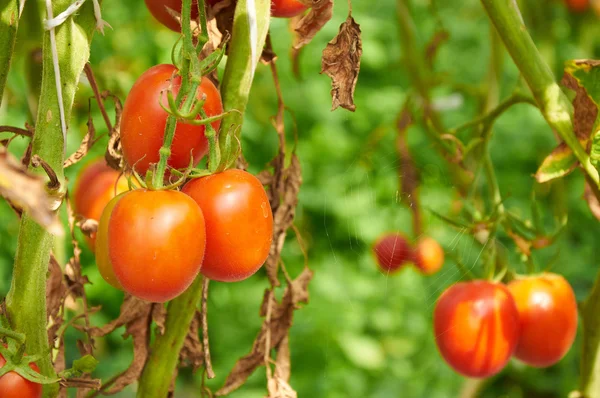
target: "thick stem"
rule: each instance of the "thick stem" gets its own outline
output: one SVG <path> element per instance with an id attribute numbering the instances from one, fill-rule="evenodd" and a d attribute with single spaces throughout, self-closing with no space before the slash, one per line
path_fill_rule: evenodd
<path id="1" fill-rule="evenodd" d="M 573 110 L 571 104 L 556 82 L 554 76 L 535 45 L 525 26 L 516 1 L 512 0 L 481 0 L 482 3 L 515 63 L 525 79 L 531 90 L 539 108 L 547 122 L 559 135 L 572 151 L 588 175 L 596 185 L 600 186 L 600 181 L 598 172 L 590 162 L 590 158 L 574 134 L 572 119 Z"/>
<path id="2" fill-rule="evenodd" d="M 0 10 L 0 105 L 2 102 L 3 94 L 14 49 L 17 33 L 19 18 L 20 18 L 19 9 L 21 0 L 8 0 L 8 3 L 2 6 Z"/>
<path id="3" fill-rule="evenodd" d="M 29 355 L 41 355 L 38 365 L 45 376 L 54 377 L 55 373 L 51 363 L 47 332 L 46 295 L 46 277 L 53 236 L 34 221 L 26 213 L 22 216 L 11 287 L 6 299 L 7 310 L 13 329 L 26 335 L 26 350 Z M 64 155 L 63 150 L 63 137 L 59 117 L 59 107 L 50 44 L 49 32 L 44 33 L 43 57 L 43 71 L 40 101 L 35 134 L 32 143 L 32 153 L 43 158 L 54 171 L 61 183 L 64 181 L 63 168 Z M 95 26 L 93 6 L 89 1 L 80 10 L 77 17 L 56 28 L 56 43 L 59 59 L 62 82 L 63 101 L 67 119 L 69 118 L 79 78 L 88 59 L 91 39 Z M 70 5 L 71 0 L 55 0 L 52 6 L 56 16 Z M 44 397 L 55 397 L 58 391 L 58 384 L 44 386 Z M 31 167 L 29 171 L 46 176 L 44 171 Z"/>
<path id="4" fill-rule="evenodd" d="M 587 398 L 596 398 L 600 397 L 600 317 L 598 317 L 598 309 L 600 306 L 600 273 L 598 273 L 595 283 L 589 296 L 582 307 L 583 341 L 581 364 L 580 396 Z"/>

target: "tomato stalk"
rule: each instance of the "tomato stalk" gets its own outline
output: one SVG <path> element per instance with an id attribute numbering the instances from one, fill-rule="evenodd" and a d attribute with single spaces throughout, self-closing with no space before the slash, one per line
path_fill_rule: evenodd
<path id="1" fill-rule="evenodd" d="M 583 330 L 583 342 L 581 364 L 581 375 L 579 392 L 581 397 L 592 398 L 596 398 L 600 397 L 600 317 L 598 317 L 598 313 L 600 306 L 600 273 L 599 273 L 589 296 L 583 304 L 580 311 L 582 316 Z"/>
<path id="2" fill-rule="evenodd" d="M 23 0 L 9 0 L 7 4 L 4 5 L 0 11 L 0 105 L 2 102 L 3 94 L 13 53 L 17 34 L 18 24 L 20 17 L 20 9 Z"/>
<path id="3" fill-rule="evenodd" d="M 50 254 L 54 239 L 51 234 L 24 213 L 21 220 L 12 281 L 6 300 L 7 312 L 12 329 L 26 335 L 26 349 L 29 354 L 41 356 L 38 364 L 42 374 L 49 377 L 56 377 L 50 358 L 50 350 L 47 333 L 46 294 L 46 278 Z M 40 101 L 37 114 L 36 131 L 32 141 L 32 154 L 40 156 L 53 170 L 64 188 L 63 164 L 64 160 L 64 142 L 59 119 L 59 100 L 56 87 L 49 32 L 45 31 L 44 35 L 43 50 L 43 70 Z M 90 43 L 96 23 L 93 10 L 93 4 L 89 2 L 82 6 L 76 17 L 55 29 L 56 37 L 56 48 L 60 62 L 62 81 L 62 97 L 67 120 L 69 119 L 79 78 L 89 57 Z M 70 5 L 71 0 L 54 0 L 52 8 L 56 16 Z M 44 397 L 55 397 L 58 391 L 58 383 L 44 386 Z M 37 168 L 30 166 L 30 172 L 46 175 Z"/>

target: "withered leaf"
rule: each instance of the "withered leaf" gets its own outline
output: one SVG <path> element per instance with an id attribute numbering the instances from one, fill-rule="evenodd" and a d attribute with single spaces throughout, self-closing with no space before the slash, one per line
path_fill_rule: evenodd
<path id="1" fill-rule="evenodd" d="M 593 215 L 600 221 L 600 200 L 597 198 L 600 197 L 600 193 L 597 189 L 595 190 L 593 186 L 587 181 L 585 185 L 584 197 Z"/>
<path id="2" fill-rule="evenodd" d="M 191 323 L 190 328 L 184 342 L 179 359 L 182 366 L 191 366 L 193 372 L 196 372 L 203 365 L 204 361 L 203 347 L 199 335 L 201 321 L 200 312 L 196 311 Z"/>
<path id="3" fill-rule="evenodd" d="M 23 210 L 37 222 L 51 233 L 57 235 L 62 235 L 64 232 L 61 224 L 55 212 L 52 211 L 54 200 L 48 193 L 46 189 L 46 183 L 44 179 L 27 171 L 23 165 L 11 154 L 7 152 L 5 148 L 0 146 L 0 195 L 7 199 L 12 205 Z"/>
<path id="4" fill-rule="evenodd" d="M 338 35 L 331 41 L 327 45 L 323 52 L 321 73 L 326 73 L 332 80 L 332 87 L 331 94 L 333 99 L 332 110 L 336 109 L 340 106 L 351 111 L 355 111 L 356 107 L 354 103 L 354 93 L 358 78 L 362 53 L 362 44 L 360 27 L 350 15 L 347 19 L 341 26 Z"/>
<path id="5" fill-rule="evenodd" d="M 266 316 L 270 309 L 270 319 L 264 321 L 250 353 L 238 360 L 225 382 L 224 386 L 216 392 L 217 396 L 227 395 L 241 386 L 252 373 L 260 366 L 264 365 L 267 337 L 269 338 L 270 344 L 268 348 L 269 351 L 280 344 L 287 335 L 293 321 L 293 313 L 300 303 L 307 303 L 309 298 L 308 285 L 313 276 L 313 272 L 306 267 L 301 274 L 286 287 L 281 303 L 277 302 L 270 290 L 267 290 L 261 308 L 261 316 Z"/>
<path id="6" fill-rule="evenodd" d="M 269 398 L 297 398 L 297 394 L 290 385 L 289 382 L 291 371 L 289 341 L 287 334 L 276 348 L 277 354 L 275 364 L 276 368 L 273 377 L 269 377 L 267 381 L 267 387 L 269 395 Z"/>
<path id="7" fill-rule="evenodd" d="M 65 161 L 63 165 L 65 169 L 77 163 L 84 158 L 84 157 L 89 151 L 95 142 L 95 133 L 96 133 L 91 111 L 91 103 L 90 107 L 87 125 L 88 126 L 88 130 L 79 147 L 77 151 L 71 155 Z"/>
<path id="8" fill-rule="evenodd" d="M 121 170 L 124 164 L 123 159 L 120 135 L 121 116 L 123 109 L 122 103 L 118 97 L 107 91 L 102 94 L 103 100 L 109 97 L 113 99 L 115 106 L 115 122 L 113 128 L 110 132 L 110 136 L 105 158 L 108 165 L 115 170 Z"/>
<path id="9" fill-rule="evenodd" d="M 333 13 L 333 0 L 308 0 L 304 0 L 303 3 L 311 5 L 312 7 L 308 13 L 298 21 L 294 28 L 298 35 L 295 37 L 293 47 L 298 49 L 309 43 L 314 37 L 326 24 L 332 17 Z"/>
<path id="10" fill-rule="evenodd" d="M 589 96 L 585 88 L 579 85 L 577 80 L 570 74 L 565 72 L 562 79 L 561 84 L 570 89 L 575 91 L 576 95 L 573 101 L 574 111 L 574 116 L 573 121 L 575 134 L 580 141 L 586 142 L 590 137 L 593 131 L 593 127 L 598 114 L 598 107 Z"/>

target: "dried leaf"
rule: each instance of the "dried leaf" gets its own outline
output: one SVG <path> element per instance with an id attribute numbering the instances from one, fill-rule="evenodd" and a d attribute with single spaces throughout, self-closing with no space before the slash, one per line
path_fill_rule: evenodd
<path id="1" fill-rule="evenodd" d="M 333 99 L 332 110 L 336 109 L 340 106 L 351 111 L 355 111 L 356 107 L 354 103 L 354 93 L 358 78 L 362 53 L 362 44 L 360 27 L 350 15 L 347 19 L 341 26 L 338 35 L 331 41 L 327 45 L 323 52 L 321 73 L 326 73 L 332 80 L 332 87 L 331 94 Z"/>
<path id="2" fill-rule="evenodd" d="M 160 334 L 164 334 L 167 311 L 165 306 L 161 304 L 153 305 L 152 312 L 152 318 Z"/>
<path id="3" fill-rule="evenodd" d="M 196 311 L 191 323 L 190 328 L 186 337 L 179 357 L 180 363 L 183 366 L 191 366 L 193 372 L 196 372 L 204 364 L 204 358 L 203 347 L 199 335 L 200 327 L 201 323 L 200 312 Z"/>
<path id="4" fill-rule="evenodd" d="M 227 395 L 241 386 L 252 373 L 260 366 L 264 365 L 266 340 L 268 334 L 270 342 L 269 350 L 279 345 L 287 335 L 293 321 L 293 313 L 300 303 L 307 303 L 309 298 L 308 285 L 314 275 L 310 269 L 306 268 L 293 282 L 286 287 L 281 303 L 278 303 L 268 289 L 265 293 L 265 298 L 261 307 L 261 316 L 266 316 L 269 307 L 271 311 L 269 321 L 265 320 L 249 354 L 238 360 L 221 389 L 216 392 L 217 396 Z"/>
<path id="5" fill-rule="evenodd" d="M 267 386 L 269 394 L 269 398 L 297 398 L 297 394 L 290 385 L 289 383 L 291 372 L 289 341 L 289 337 L 287 334 L 277 347 L 277 355 L 275 363 L 275 371 L 274 376 L 269 378 L 267 381 Z"/>
<path id="6" fill-rule="evenodd" d="M 575 134 L 580 141 L 585 142 L 590 139 L 598 113 L 598 108 L 597 106 L 588 95 L 586 88 L 579 85 L 577 80 L 570 74 L 565 72 L 562 79 L 561 84 L 577 93 L 573 101 L 574 111 L 574 116 L 573 121 Z"/>
<path id="7" fill-rule="evenodd" d="M 585 186 L 584 197 L 593 215 L 600 221 L 600 202 L 598 198 L 600 196 L 600 192 L 594 189 L 592 184 L 591 186 L 589 182 L 586 182 Z"/>
<path id="8" fill-rule="evenodd" d="M 102 94 L 102 100 L 111 97 L 115 104 L 115 122 L 112 131 L 110 131 L 110 136 L 105 158 L 108 165 L 115 170 L 122 170 L 124 165 L 120 136 L 121 117 L 123 109 L 122 103 L 118 97 L 107 91 Z"/>
<path id="9" fill-rule="evenodd" d="M 293 48 L 298 49 L 309 43 L 314 37 L 326 24 L 332 17 L 333 13 L 333 0 L 312 0 L 312 3 L 310 3 L 312 7 L 308 13 L 298 21 L 294 28 L 297 33 L 294 41 Z M 307 0 L 302 2 L 307 3 Z"/>
<path id="10" fill-rule="evenodd" d="M 5 148 L 0 146 L 0 195 L 7 199 L 12 205 L 24 211 L 37 222 L 51 233 L 57 235 L 62 235 L 64 232 L 61 224 L 55 212 L 52 211 L 54 199 L 50 197 L 46 189 L 45 179 L 41 177 L 28 172 L 22 164 L 11 154 L 7 152 Z"/>
<path id="11" fill-rule="evenodd" d="M 79 147 L 78 150 L 66 159 L 63 165 L 65 169 L 79 162 L 89 151 L 95 142 L 95 133 L 96 133 L 93 121 L 91 110 L 91 101 L 87 125 L 88 126 L 88 130 Z"/>

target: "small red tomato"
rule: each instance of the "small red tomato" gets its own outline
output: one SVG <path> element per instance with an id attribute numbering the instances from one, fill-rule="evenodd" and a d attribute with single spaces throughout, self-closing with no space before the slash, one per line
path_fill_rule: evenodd
<path id="1" fill-rule="evenodd" d="M 539 276 L 528 277 L 512 281 L 508 287 L 516 303 L 520 315 L 521 335 L 514 356 L 528 365 L 536 367 L 546 367 L 554 364 L 561 360 L 573 344 L 576 335 L 578 318 L 576 298 L 570 285 L 561 275 L 546 273 Z"/>
<path id="2" fill-rule="evenodd" d="M 420 272 L 426 275 L 432 275 L 439 271 L 444 263 L 444 252 L 442 248 L 435 239 L 428 237 L 420 238 L 413 253 L 413 259 L 415 264 Z"/>
<path id="3" fill-rule="evenodd" d="M 41 398 L 43 388 L 41 384 L 35 383 L 24 378 L 13 370 L 0 377 L 0 398 Z M 30 363 L 30 368 L 39 374 L 39 367 L 34 363 Z M 4 357 L 0 353 L 0 369 L 5 365 L 6 361 Z"/>
<path id="4" fill-rule="evenodd" d="M 373 245 L 372 250 L 376 258 L 378 266 L 382 271 L 387 273 L 397 271 L 411 259 L 411 250 L 408 241 L 405 236 L 399 233 L 390 233 L 382 236 Z"/>
<path id="5" fill-rule="evenodd" d="M 460 282 L 447 289 L 438 299 L 434 312 L 434 328 L 436 344 L 444 360 L 457 372 L 467 377 L 482 378 L 491 376 L 501 371 L 509 360 L 515 349 L 519 338 L 519 315 L 513 298 L 505 286 L 484 281 Z"/>
<path id="6" fill-rule="evenodd" d="M 271 0 L 271 15 L 274 17 L 282 17 L 287 18 L 296 16 L 300 14 L 305 11 L 308 7 L 301 2 L 297 0 Z"/>
<path id="7" fill-rule="evenodd" d="M 106 206 L 100 218 L 96 238 L 96 264 L 101 275 L 106 282 L 118 289 L 123 290 L 123 289 L 115 274 L 113 266 L 110 260 L 109 253 L 108 228 L 110 217 L 114 208 L 117 203 L 125 194 L 120 194 L 112 199 Z"/>
<path id="8" fill-rule="evenodd" d="M 576 12 L 582 12 L 586 11 L 589 5 L 589 0 L 565 0 L 565 2 L 567 6 L 571 11 Z"/>
<path id="9" fill-rule="evenodd" d="M 181 77 L 174 75 L 177 70 L 174 65 L 163 64 L 152 67 L 140 76 L 130 91 L 124 105 L 121 122 L 121 141 L 123 153 L 126 162 L 140 174 L 145 174 L 151 163 L 159 163 L 159 151 L 163 143 L 165 127 L 168 115 L 162 107 L 159 102 L 168 107 L 166 91 L 171 87 L 172 94 L 176 96 L 181 85 Z M 208 142 L 205 136 L 205 126 L 197 126 L 185 123 L 178 123 L 171 149 L 171 155 L 167 163 L 172 167 L 178 169 L 188 168 L 193 155 L 194 165 L 208 152 Z M 199 100 L 206 94 L 206 101 L 203 108 L 208 117 L 215 116 L 224 112 L 219 91 L 208 78 L 203 77 L 196 96 Z M 220 121 L 215 121 L 211 125 L 217 132 L 220 126 Z"/>
<path id="10" fill-rule="evenodd" d="M 72 197 L 75 214 L 98 221 L 106 205 L 115 195 L 128 190 L 128 186 L 127 179 L 119 172 L 109 167 L 103 159 L 97 159 L 87 164 L 82 170 L 77 177 Z M 92 236 L 86 239 L 93 252 L 94 250 L 95 233 Z"/>
<path id="11" fill-rule="evenodd" d="M 206 243 L 206 253 L 201 272 L 210 279 L 226 282 L 240 281 L 254 274 L 264 263 L 270 251 L 273 232 L 273 217 L 269 201 L 263 186 L 255 176 L 242 170 L 233 169 L 206 177 L 195 179 L 185 185 L 182 191 L 195 200 L 201 208 L 205 218 L 207 234 Z"/>
<path id="12" fill-rule="evenodd" d="M 177 32 L 181 32 L 181 27 L 179 22 L 168 12 L 167 7 L 181 15 L 182 5 L 182 0 L 145 0 L 148 9 L 153 16 L 162 24 L 172 30 Z M 191 15 L 191 19 L 194 20 L 198 18 L 198 6 L 196 0 L 192 0 Z"/>
<path id="13" fill-rule="evenodd" d="M 204 219 L 201 209 L 189 196 L 177 191 L 152 191 L 139 189 L 126 193 L 116 201 L 109 218 L 108 229 L 108 252 L 110 261 L 117 279 L 125 291 L 139 298 L 153 302 L 164 302 L 175 298 L 188 288 L 200 271 L 206 247 L 206 231 Z"/>

